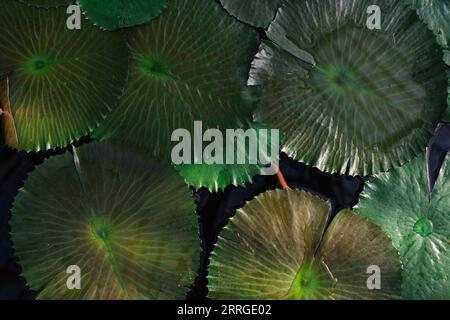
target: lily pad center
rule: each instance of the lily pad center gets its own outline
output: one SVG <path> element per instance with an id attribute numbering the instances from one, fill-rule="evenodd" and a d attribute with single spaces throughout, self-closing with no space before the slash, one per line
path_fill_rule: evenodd
<path id="1" fill-rule="evenodd" d="M 137 58 L 137 62 L 141 71 L 147 76 L 151 78 L 162 79 L 168 78 L 177 79 L 175 77 L 162 59 L 150 57 L 141 56 Z"/>
<path id="2" fill-rule="evenodd" d="M 425 238 L 429 236 L 433 233 L 433 223 L 428 219 L 424 217 L 424 218 L 419 219 L 415 224 L 413 228 L 414 232 L 421 236 L 421 237 Z"/>
<path id="3" fill-rule="evenodd" d="M 287 298 L 293 300 L 301 300 L 306 299 L 307 301 L 311 297 L 316 295 L 323 287 L 323 283 L 324 275 L 322 271 L 315 262 L 308 262 L 303 265 L 299 270 L 296 275 L 289 291 Z"/>
<path id="4" fill-rule="evenodd" d="M 336 92 L 337 91 L 343 94 L 356 93 L 362 90 L 360 85 L 357 80 L 358 80 L 353 71 L 349 67 L 343 66 L 335 66 L 331 65 L 333 66 L 328 66 L 328 69 L 322 70 L 324 76 L 327 80 L 330 86 L 334 88 Z"/>
<path id="5" fill-rule="evenodd" d="M 94 216 L 91 221 L 91 229 L 95 239 L 103 243 L 109 243 L 112 239 L 113 233 L 113 229 L 111 224 L 105 219 L 101 217 L 98 217 Z"/>
<path id="6" fill-rule="evenodd" d="M 37 75 L 45 74 L 51 67 L 51 65 L 55 63 L 46 57 L 42 56 L 38 56 L 30 59 L 26 62 L 25 66 L 25 70 L 28 74 Z"/>

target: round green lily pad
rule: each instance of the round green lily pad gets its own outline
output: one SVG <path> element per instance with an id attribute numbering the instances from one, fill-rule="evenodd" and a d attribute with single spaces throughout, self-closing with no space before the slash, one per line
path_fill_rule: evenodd
<path id="1" fill-rule="evenodd" d="M 69 153 L 49 159 L 32 173 L 15 199 L 11 222 L 11 233 L 16 255 L 22 268 L 22 273 L 31 289 L 37 291 L 38 299 L 184 299 L 196 275 L 200 250 L 197 222 L 193 200 L 189 191 L 175 170 L 152 158 L 149 154 L 122 146 L 103 143 L 94 143 L 75 149 L 73 155 Z M 79 267 L 81 279 L 80 288 L 71 291 L 72 278 L 73 266 Z"/>
<path id="2" fill-rule="evenodd" d="M 436 42 L 431 32 L 414 11 L 401 2 L 381 0 L 317 1 L 313 0 L 297 1 L 288 0 L 271 23 L 267 34 L 272 42 L 263 43 L 253 63 L 249 81 L 249 85 L 265 87 L 254 119 L 274 128 L 279 128 L 285 135 L 284 150 L 289 156 L 327 172 L 354 175 L 367 175 L 385 171 L 405 163 L 424 150 L 438 123 L 443 119 L 447 105 L 447 81 L 442 49 Z M 377 4 L 381 10 L 381 30 L 367 28 L 367 7 Z"/>
<path id="3" fill-rule="evenodd" d="M 167 4 L 167 0 L 77 0 L 78 3 L 87 17 L 97 25 L 107 30 L 114 30 L 120 28 L 129 27 L 145 23 L 161 14 L 161 13 Z"/>
<path id="4" fill-rule="evenodd" d="M 220 299 L 288 299 L 292 300 L 305 299 L 399 299 L 401 288 L 401 266 L 398 253 L 393 247 L 388 237 L 374 224 L 348 211 L 344 211 L 338 214 L 326 231 L 326 226 L 330 209 L 329 203 L 305 192 L 297 190 L 277 190 L 265 193 L 250 202 L 231 219 L 229 225 L 225 227 L 212 254 L 208 279 L 209 297 Z M 380 273 L 381 289 L 373 289 L 371 279 L 372 266 L 378 266 Z"/>
<path id="5" fill-rule="evenodd" d="M 233 0 L 219 0 L 223 6 L 230 14 L 234 16 L 238 19 L 251 25 L 257 27 L 268 27 L 270 23 L 275 17 L 277 11 L 281 6 L 285 0 L 256 0 L 251 1 Z"/>
<path id="6" fill-rule="evenodd" d="M 404 267 L 403 278 L 403 298 L 408 299 L 450 299 L 450 187 L 450 167 L 447 161 L 444 165 L 435 186 L 432 198 L 429 202 L 425 155 L 421 156 L 406 165 L 393 171 L 375 176 L 366 185 L 356 211 L 380 226 L 391 238 L 395 247 L 399 250 Z"/>
<path id="7" fill-rule="evenodd" d="M 255 34 L 250 28 L 237 21 L 226 13 L 217 1 L 208 1 L 174 0 L 162 15 L 148 23 L 128 30 L 128 44 L 131 54 L 129 81 L 117 108 L 94 133 L 95 138 L 119 141 L 147 148 L 160 157 L 170 159 L 172 147 L 177 144 L 171 142 L 174 131 L 178 129 L 187 129 L 193 135 L 194 121 L 202 121 L 203 130 L 210 128 L 233 129 L 243 127 L 251 118 L 251 112 L 243 97 L 242 88 L 246 82 L 251 59 L 257 49 Z"/>
<path id="8" fill-rule="evenodd" d="M 3 0 L 0 4 L 0 74 L 7 74 L 9 82 L 9 95 L 11 118 L 16 131 L 17 142 L 10 136 L 5 137 L 6 142 L 13 147 L 27 151 L 37 151 L 64 146 L 91 132 L 115 106 L 126 82 L 128 53 L 124 34 L 103 32 L 88 22 L 84 22 L 81 30 L 67 30 L 66 25 L 67 14 L 65 8 L 56 8 L 42 9 L 25 5 L 17 1 Z"/>

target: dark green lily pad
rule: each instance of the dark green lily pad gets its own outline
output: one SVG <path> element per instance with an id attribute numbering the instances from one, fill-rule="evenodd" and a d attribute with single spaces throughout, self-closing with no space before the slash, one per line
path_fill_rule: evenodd
<path id="1" fill-rule="evenodd" d="M 390 172 L 373 177 L 367 184 L 357 208 L 357 212 L 380 226 L 391 238 L 395 247 L 399 250 L 404 267 L 403 278 L 403 299 L 450 299 L 450 211 L 450 168 L 448 161 L 444 165 L 434 188 L 432 200 L 428 200 L 428 188 L 425 156 L 421 156 L 406 165 Z"/>
<path id="2" fill-rule="evenodd" d="M 233 0 L 219 0 L 223 6 L 230 14 L 234 16 L 238 19 L 251 25 L 257 27 L 268 27 L 270 23 L 275 17 L 277 11 L 281 6 L 285 0 L 255 0 L 251 1 Z"/>
<path id="3" fill-rule="evenodd" d="M 388 237 L 375 225 L 349 211 L 339 213 L 328 229 L 325 229 L 330 209 L 329 203 L 300 190 L 277 190 L 265 193 L 250 202 L 233 217 L 228 226 L 223 230 L 212 254 L 208 277 L 210 297 L 221 299 L 308 299 L 399 299 L 401 288 L 401 268 L 398 253 L 393 247 Z M 370 276 L 367 272 L 368 268 L 373 265 L 380 266 L 382 290 L 370 290 L 367 285 L 367 281 Z"/>
<path id="4" fill-rule="evenodd" d="M 167 0 L 77 0 L 78 3 L 87 17 L 97 25 L 107 30 L 114 30 L 120 28 L 129 27 L 145 23 L 158 16 L 159 16 L 167 4 Z"/>
<path id="5" fill-rule="evenodd" d="M 256 37 L 251 29 L 228 15 L 216 1 L 174 0 L 162 15 L 148 23 L 128 30 L 128 43 L 131 53 L 129 80 L 118 107 L 93 134 L 97 138 L 119 141 L 147 148 L 160 157 L 170 158 L 171 150 L 175 143 L 171 143 L 172 132 L 177 129 L 186 129 L 193 133 L 194 120 L 202 121 L 204 130 L 211 128 L 233 129 L 245 126 L 251 118 L 251 112 L 243 97 L 242 89 L 248 77 L 249 64 L 256 49 Z"/>
<path id="6" fill-rule="evenodd" d="M 249 128 L 254 130 L 256 144 L 253 145 L 252 158 L 250 155 L 250 148 L 247 140 L 245 145 L 236 141 L 234 145 L 226 145 L 222 148 L 223 154 L 221 158 L 221 164 L 213 163 L 217 159 L 203 159 L 203 164 L 183 164 L 176 167 L 178 171 L 185 180 L 188 185 L 193 186 L 197 189 L 204 187 L 211 191 L 216 192 L 219 190 L 223 190 L 228 186 L 232 185 L 237 186 L 243 186 L 247 183 L 252 183 L 254 176 L 262 174 L 262 168 L 266 168 L 278 161 L 279 151 L 272 155 L 272 140 L 277 138 L 272 136 L 269 128 L 257 123 L 252 123 Z M 234 164 L 227 164 L 227 148 L 234 150 Z M 261 146 L 267 146 L 261 153 L 253 154 L 254 150 L 261 151 Z M 226 138 L 226 133 L 222 132 L 222 136 Z M 279 150 L 274 144 L 274 150 Z M 224 141 L 225 145 L 228 142 Z"/>
<path id="7" fill-rule="evenodd" d="M 121 146 L 97 143 L 75 149 L 73 155 L 69 153 L 49 159 L 32 173 L 16 198 L 12 212 L 11 233 L 16 255 L 22 268 L 22 273 L 31 289 L 37 291 L 38 299 L 184 299 L 196 275 L 200 250 L 197 222 L 193 200 L 189 191 L 175 170 L 154 159 L 147 153 Z M 69 276 L 65 271 L 72 265 L 78 266 L 82 274 L 80 290 L 69 290 L 66 283 Z"/>
<path id="8" fill-rule="evenodd" d="M 67 17 L 65 8 L 38 9 L 10 0 L 3 0 L 0 5 L 0 74 L 7 74 L 9 79 L 9 98 L 12 122 L 16 130 L 17 142 L 10 136 L 5 137 L 6 142 L 19 150 L 36 151 L 65 146 L 92 131 L 116 105 L 126 81 L 128 55 L 125 37 L 122 33 L 109 33 L 101 31 L 86 20 L 81 30 L 71 31 L 66 28 Z"/>
<path id="9" fill-rule="evenodd" d="M 298 1 L 288 0 L 269 27 L 268 36 L 274 43 L 263 43 L 254 61 L 249 81 L 250 85 L 263 86 L 264 90 L 255 115 L 256 120 L 274 128 L 279 128 L 285 135 L 284 150 L 289 156 L 327 172 L 355 175 L 367 175 L 388 170 L 405 163 L 424 150 L 438 123 L 443 119 L 447 106 L 447 81 L 445 65 L 442 59 L 442 49 L 436 42 L 430 31 L 413 10 L 401 2 L 380 0 L 316 1 L 312 0 Z M 371 5 L 380 5 L 382 12 L 382 29 L 370 31 L 366 26 L 367 8 Z"/>

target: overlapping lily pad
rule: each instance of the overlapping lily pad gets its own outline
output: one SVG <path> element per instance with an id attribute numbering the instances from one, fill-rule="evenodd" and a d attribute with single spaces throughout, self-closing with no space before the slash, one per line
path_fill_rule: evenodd
<path id="1" fill-rule="evenodd" d="M 358 205 L 357 212 L 380 226 L 391 238 L 395 247 L 399 250 L 404 267 L 403 298 L 408 299 L 450 299 L 450 252 L 449 248 L 450 232 L 450 168 L 448 161 L 444 165 L 435 186 L 432 198 L 429 202 L 425 155 L 421 156 L 403 167 L 372 178 L 367 184 Z"/>
<path id="2" fill-rule="evenodd" d="M 437 124 L 444 116 L 447 104 L 447 79 L 441 48 L 436 42 L 430 30 L 406 4 L 398 1 L 345 0 L 337 2 L 333 0 L 316 1 L 312 0 L 299 1 L 287 0 L 268 29 L 268 37 L 274 42 L 263 44 L 253 63 L 249 84 L 265 86 L 256 115 L 256 120 L 283 131 L 285 135 L 284 151 L 294 158 L 325 171 L 353 175 L 365 175 L 385 171 L 405 163 L 424 150 Z M 382 11 L 381 30 L 368 30 L 367 25 L 367 8 L 371 5 L 379 5 Z"/>
<path id="3" fill-rule="evenodd" d="M 248 76 L 249 64 L 256 49 L 256 37 L 251 29 L 227 14 L 216 0 L 204 1 L 174 0 L 163 14 L 145 25 L 133 28 L 128 31 L 128 43 L 131 53 L 130 75 L 128 84 L 117 108 L 94 134 L 96 138 L 116 140 L 149 148 L 154 154 L 169 159 L 172 145 L 171 136 L 175 129 L 186 129 L 193 133 L 194 120 L 202 121 L 203 129 L 213 128 L 232 129 L 241 127 L 250 119 L 251 111 L 247 108 L 242 95 L 242 88 Z"/>
<path id="4" fill-rule="evenodd" d="M 329 203 L 302 191 L 294 190 L 278 190 L 265 193 L 250 202 L 232 218 L 228 226 L 224 229 L 212 254 L 208 277 L 210 297 L 221 299 L 391 299 L 399 298 L 401 289 L 401 267 L 398 253 L 393 247 L 388 237 L 375 225 L 349 211 L 340 212 L 327 230 L 325 230 L 330 208 Z M 382 290 L 370 290 L 367 285 L 368 278 L 367 269 L 375 265 L 381 268 Z"/>
<path id="5" fill-rule="evenodd" d="M 245 164 L 241 165 L 237 164 L 210 164 L 205 163 L 201 164 L 185 164 L 177 166 L 177 169 L 180 174 L 185 179 L 185 183 L 198 189 L 204 187 L 211 191 L 216 192 L 224 189 L 229 186 L 243 186 L 247 183 L 251 183 L 255 176 L 261 173 L 261 167 L 256 164 Z M 236 152 L 241 152 L 240 150 Z"/>
<path id="6" fill-rule="evenodd" d="M 198 239 L 197 219 L 191 194 L 175 170 L 152 158 L 149 154 L 126 147 L 101 143 L 95 143 L 75 149 L 73 155 L 69 153 L 49 159 L 33 172 L 15 199 L 11 222 L 12 238 L 16 254 L 22 267 L 23 275 L 31 289 L 37 291 L 39 299 L 184 299 L 195 276 L 198 265 L 200 246 Z M 81 289 L 69 290 L 66 284 L 69 276 L 66 271 L 69 266 L 78 266 L 81 271 Z"/>
<path id="7" fill-rule="evenodd" d="M 432 0 L 406 0 L 417 12 L 423 20 L 435 34 L 440 44 L 445 48 L 444 53 L 444 60 L 447 65 L 450 66 L 450 53 L 449 49 L 450 39 L 450 2 L 445 0 L 436 1 Z M 445 120 L 450 120 L 450 115 L 447 116 Z M 450 107 L 450 94 L 448 104 Z"/>
<path id="8" fill-rule="evenodd" d="M 280 140 L 278 136 L 272 136 L 272 132 L 266 127 L 257 123 L 251 123 L 249 131 L 245 131 L 249 135 L 240 135 L 244 140 L 234 139 L 231 141 L 227 137 L 226 132 L 220 132 L 221 139 L 215 138 L 211 139 L 213 143 L 207 148 L 213 148 L 219 154 L 212 154 L 213 158 L 203 159 L 201 164 L 194 163 L 178 165 L 176 170 L 184 177 L 187 184 L 193 186 L 198 189 L 204 187 L 211 191 L 223 190 L 230 185 L 241 186 L 251 182 L 255 176 L 263 173 L 262 169 L 270 167 L 278 162 Z M 233 150 L 232 161 L 227 161 L 228 151 Z"/>
<path id="9" fill-rule="evenodd" d="M 77 0 L 78 3 L 87 17 L 97 25 L 108 30 L 113 30 L 120 28 L 129 27 L 145 23 L 158 16 L 167 5 L 167 0 Z"/>
<path id="10" fill-rule="evenodd" d="M 83 22 L 83 29 L 74 31 L 66 28 L 66 8 L 54 8 L 46 9 L 29 6 L 13 0 L 5 0 L 0 2 L 0 29 L 8 32 L 0 32 L 0 74 L 7 74 L 9 81 L 9 97 L 11 118 L 7 121 L 15 126 L 17 142 L 10 145 L 22 150 L 36 151 L 65 146 L 75 140 L 91 132 L 115 106 L 126 82 L 128 54 L 124 34 L 103 32 L 87 21 Z M 11 143 L 11 137 L 7 135 L 6 140 Z"/>
<path id="11" fill-rule="evenodd" d="M 416 9 L 421 18 L 424 20 L 435 33 L 438 38 L 440 43 L 444 46 L 447 47 L 450 40 L 450 3 L 446 0 L 441 0 L 437 1 L 433 0 L 405 0 L 415 9 Z"/>
<path id="12" fill-rule="evenodd" d="M 275 17 L 277 11 L 281 6 L 285 0 L 255 0 L 251 1 L 233 0 L 219 0 L 223 6 L 230 14 L 234 16 L 238 19 L 251 25 L 257 27 L 268 27 L 270 23 Z"/>

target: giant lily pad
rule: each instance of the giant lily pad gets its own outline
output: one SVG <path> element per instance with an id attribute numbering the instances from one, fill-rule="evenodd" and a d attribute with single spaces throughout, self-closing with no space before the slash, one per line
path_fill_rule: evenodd
<path id="1" fill-rule="evenodd" d="M 399 297 L 401 281 L 401 267 L 398 253 L 393 247 L 388 237 L 375 225 L 349 211 L 340 212 L 327 230 L 325 230 L 330 209 L 329 203 L 302 191 L 294 190 L 279 190 L 265 193 L 253 200 L 240 210 L 223 231 L 213 252 L 208 276 L 210 297 L 222 299 L 394 299 Z M 381 270 L 381 290 L 370 290 L 367 284 L 370 275 L 366 272 L 372 266 L 378 266 Z"/>
<path id="2" fill-rule="evenodd" d="M 450 167 L 448 163 L 444 164 L 439 177 L 436 183 L 431 201 L 428 198 L 428 188 L 425 156 L 420 156 L 415 160 L 402 167 L 390 172 L 374 177 L 367 183 L 356 212 L 379 225 L 391 238 L 395 247 L 399 250 L 404 267 L 403 297 L 407 299 L 450 299 L 450 211 Z"/>
<path id="3" fill-rule="evenodd" d="M 102 143 L 95 143 L 75 149 L 73 155 L 69 153 L 49 159 L 32 173 L 15 200 L 11 222 L 12 238 L 16 254 L 22 267 L 23 275 L 31 289 L 37 291 L 39 299 L 183 299 L 196 274 L 200 248 L 194 204 L 189 191 L 175 170 L 153 159 L 146 153 L 124 147 Z M 81 286 L 79 290 L 69 290 L 66 284 L 69 276 L 66 271 L 69 266 L 79 266 L 81 273 Z"/>
<path id="4" fill-rule="evenodd" d="M 237 18 L 242 21 L 254 26 L 259 27 L 267 27 L 274 18 L 277 11 L 285 0 L 255 0 L 251 1 L 233 0 L 219 0 L 223 6 L 229 13 Z"/>
<path id="5" fill-rule="evenodd" d="M 131 53 L 129 81 L 117 109 L 111 114 L 94 134 L 96 138 L 116 140 L 148 148 L 156 155 L 169 159 L 171 152 L 171 135 L 177 129 L 186 129 L 193 133 L 194 120 L 203 121 L 203 129 L 214 128 L 232 129 L 242 127 L 246 121 L 250 119 L 251 113 L 243 102 L 242 89 L 248 76 L 249 63 L 256 49 L 256 38 L 252 30 L 228 15 L 217 1 L 174 0 L 162 15 L 148 23 L 128 30 L 128 43 Z"/>
<path id="6" fill-rule="evenodd" d="M 285 133 L 284 151 L 294 158 L 325 171 L 353 175 L 366 175 L 383 171 L 405 163 L 424 150 L 437 124 L 444 116 L 447 104 L 447 81 L 441 48 L 436 42 L 430 31 L 417 15 L 403 3 L 398 1 L 373 0 L 317 1 L 313 0 L 297 1 L 288 0 L 278 13 L 267 33 L 272 42 L 263 44 L 253 63 L 249 84 L 265 86 L 255 119 Z M 381 30 L 368 30 L 367 25 L 367 8 L 372 5 L 379 5 L 382 12 Z"/>
<path id="7" fill-rule="evenodd" d="M 167 0 L 76 0 L 88 18 L 101 27 L 108 30 L 114 30 L 118 28 L 128 27 L 144 23 L 149 21 L 160 14 L 166 6 Z"/>
<path id="8" fill-rule="evenodd" d="M 126 80 L 128 55 L 124 34 L 103 32 L 88 22 L 84 22 L 81 30 L 71 31 L 66 28 L 67 11 L 63 8 L 44 9 L 33 7 L 11 0 L 3 0 L 0 5 L 0 74 L 7 74 L 9 79 L 9 88 L 10 118 L 5 125 L 14 124 L 16 133 L 5 137 L 7 143 L 21 150 L 32 151 L 44 150 L 57 147 L 63 147 L 93 130 L 116 105 Z M 16 143 L 12 136 L 17 136 Z"/>

